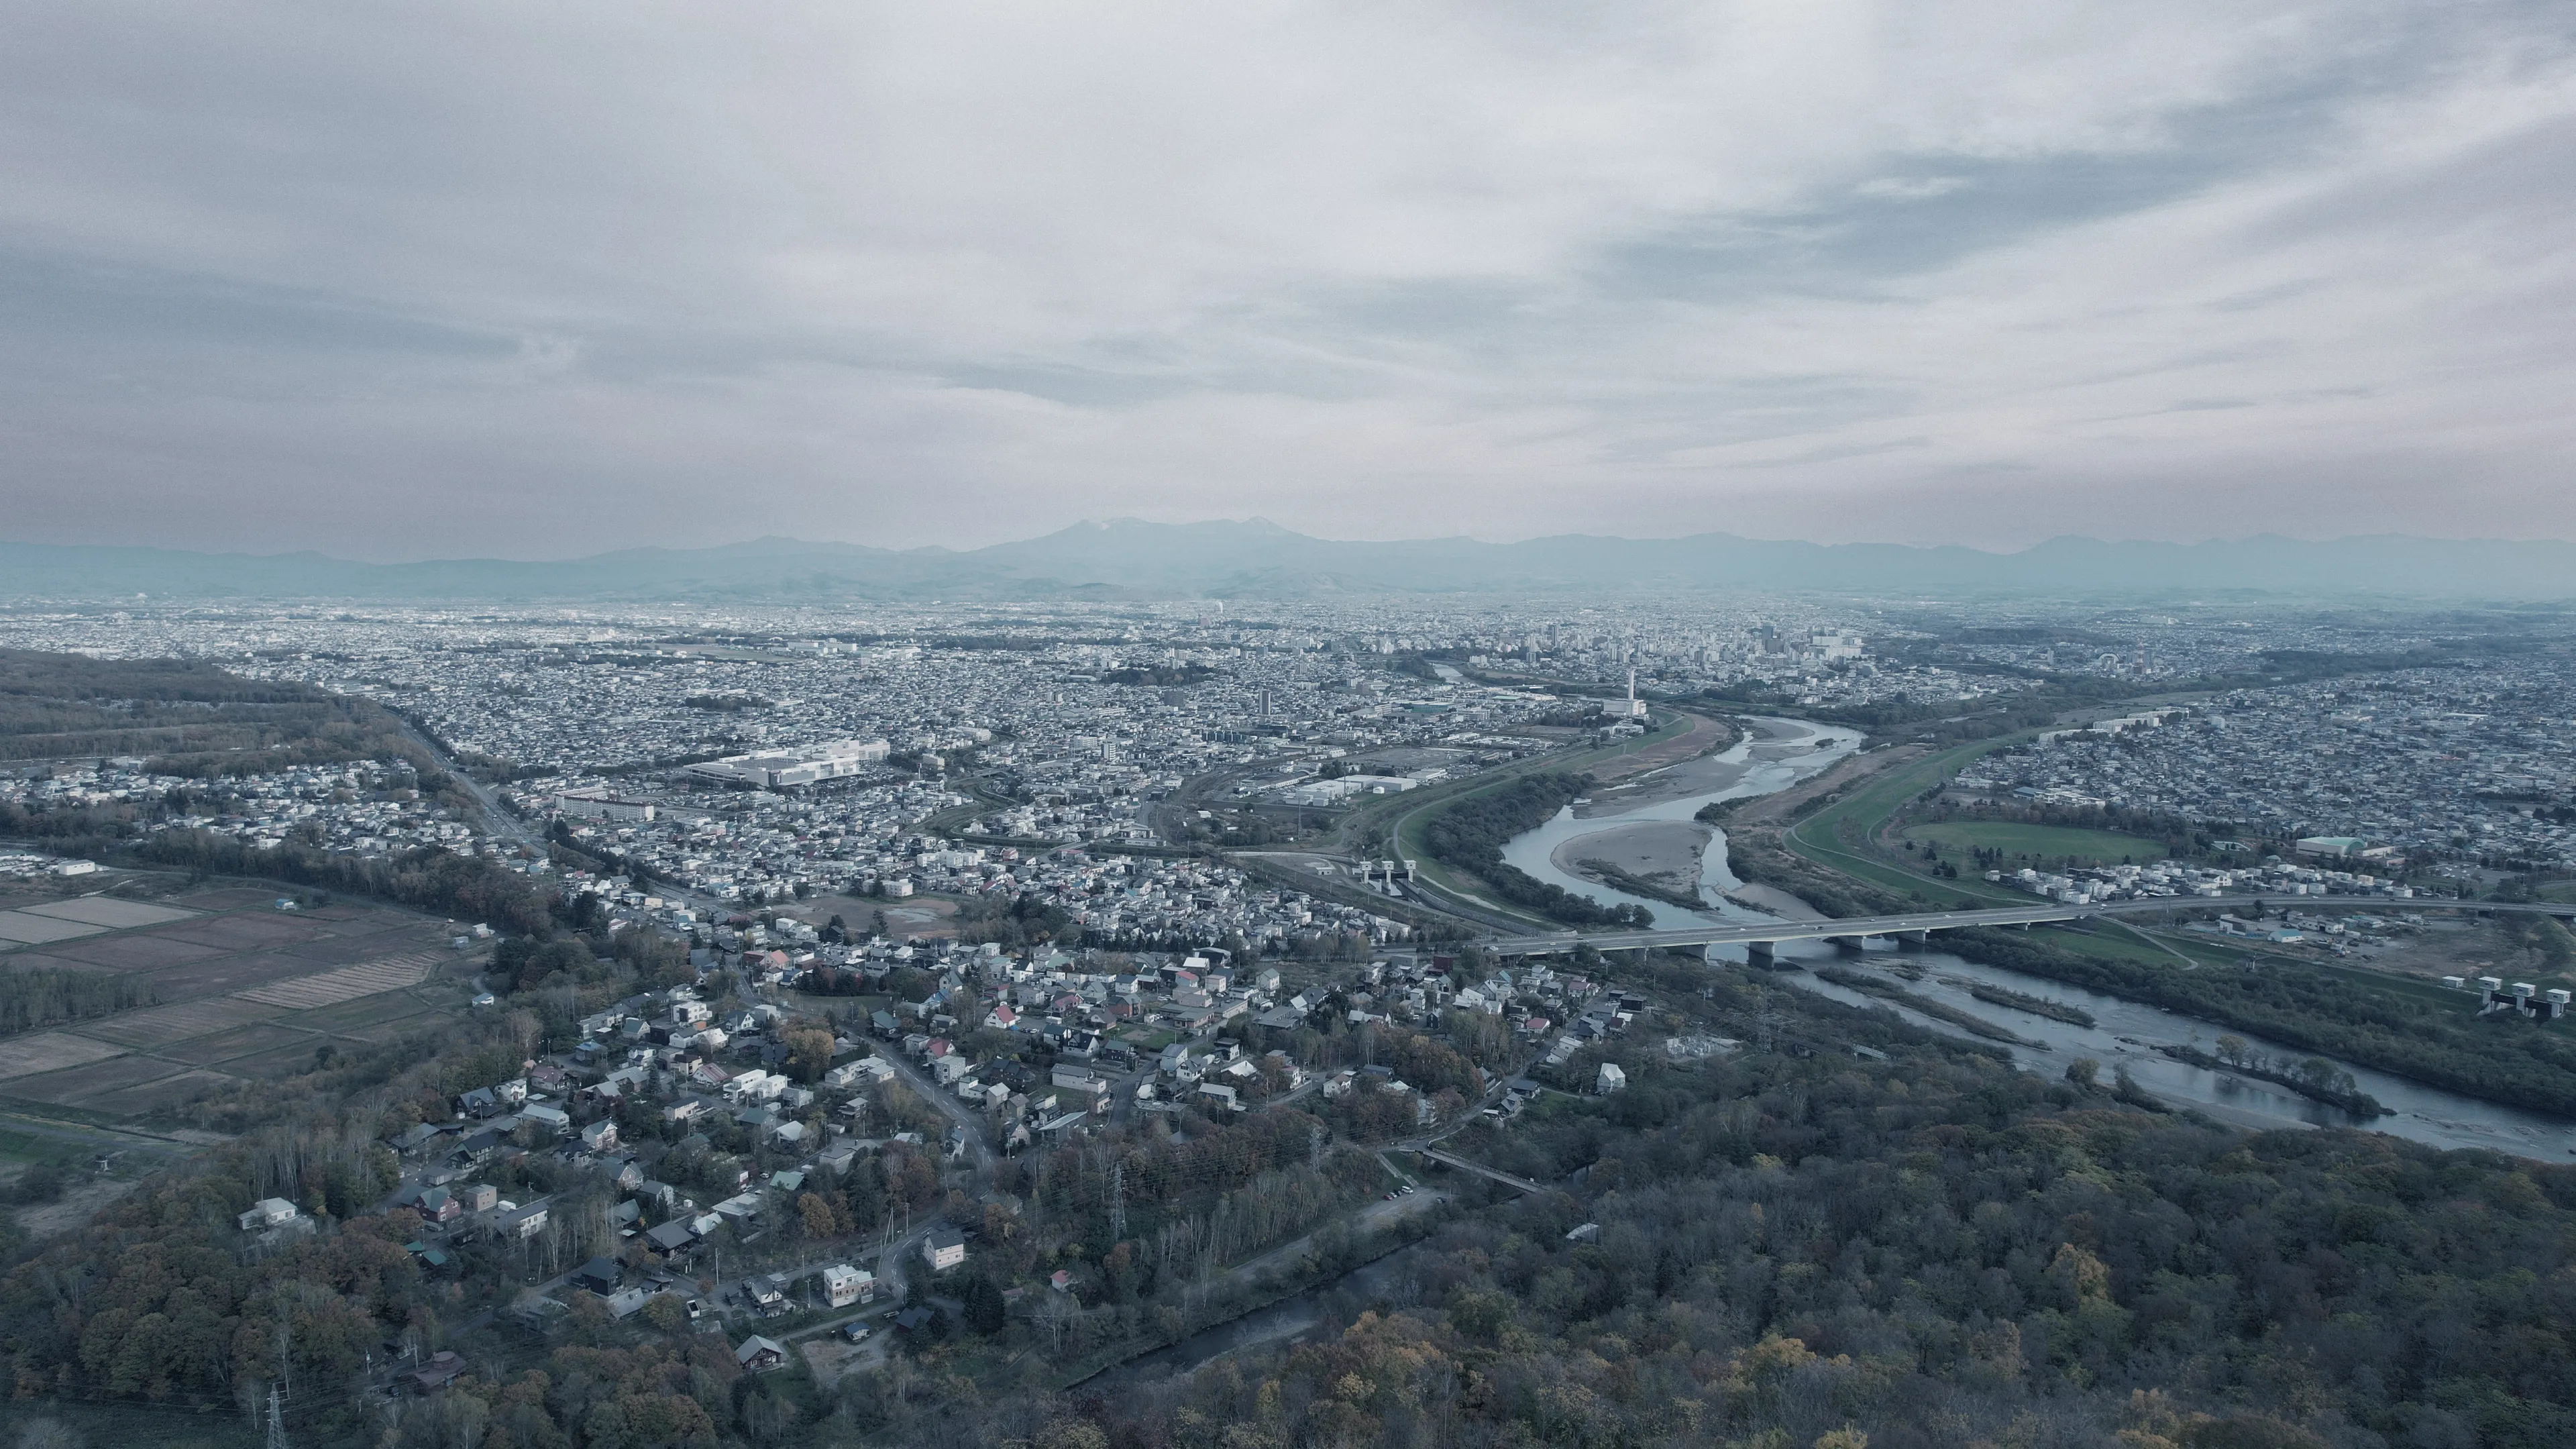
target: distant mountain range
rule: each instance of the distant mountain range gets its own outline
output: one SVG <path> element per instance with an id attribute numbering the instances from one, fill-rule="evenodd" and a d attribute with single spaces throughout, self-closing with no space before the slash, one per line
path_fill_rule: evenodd
<path id="1" fill-rule="evenodd" d="M 1886 544 L 1823 545 L 1712 534 L 1642 540 L 1576 534 L 1501 545 L 1462 538 L 1360 543 L 1311 538 L 1257 519 L 1171 525 L 1128 520 L 1079 524 L 1042 537 L 965 551 L 931 547 L 898 550 L 773 538 L 697 549 L 631 549 L 554 563 L 474 559 L 395 564 L 354 563 L 311 552 L 252 556 L 138 548 L 0 543 L 0 599 L 104 600 L 141 594 L 157 599 L 412 601 L 868 601 L 1228 598 L 1277 600 L 1428 595 L 1635 595 L 1743 591 L 1963 597 L 2164 598 L 2234 594 L 2522 601 L 2576 599 L 2576 544 L 2373 536 L 2314 542 L 2272 537 L 2196 544 L 2116 543 L 2064 536 L 2015 553 Z"/>

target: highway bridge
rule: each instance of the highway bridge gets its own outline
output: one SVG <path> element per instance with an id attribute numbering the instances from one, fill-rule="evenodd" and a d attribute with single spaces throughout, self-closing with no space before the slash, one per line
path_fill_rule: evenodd
<path id="1" fill-rule="evenodd" d="M 1782 941 L 1826 940 L 1855 945 L 1868 936 L 1892 937 L 1919 946 L 1931 932 L 1968 927 L 2025 926 L 2112 916 L 2191 910 L 2248 908 L 2256 904 L 2307 911 L 2366 911 L 2381 914 L 2435 910 L 2536 913 L 2576 919 L 2576 904 L 2460 902 L 2361 897 L 2249 896 L 2227 897 L 2157 897 L 2080 905 L 2041 901 L 2026 905 L 1800 921 L 1788 920 L 1700 924 L 1680 929 L 1511 936 L 1484 941 L 1485 948 L 1505 957 L 1560 954 L 1587 944 L 1600 951 L 1741 944 L 1758 960 L 1771 955 L 1771 947 Z"/>

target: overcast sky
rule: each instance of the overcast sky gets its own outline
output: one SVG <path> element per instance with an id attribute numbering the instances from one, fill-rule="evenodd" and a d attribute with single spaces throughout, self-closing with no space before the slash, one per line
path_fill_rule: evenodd
<path id="1" fill-rule="evenodd" d="M 2257 532 L 2576 538 L 2576 57 L 2565 3 L 2122 3 L 1120 4 L 146 4 L 10 4 L 0 56 L 0 537 L 402 557 L 552 556 L 763 535 L 974 546 L 1098 517 L 1265 517 L 1331 538 L 1695 532 L 2019 546 L 2056 533 L 2183 540 Z"/>

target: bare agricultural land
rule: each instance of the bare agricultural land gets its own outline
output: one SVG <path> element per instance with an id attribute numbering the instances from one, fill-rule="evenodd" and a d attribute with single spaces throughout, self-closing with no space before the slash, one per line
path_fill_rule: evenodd
<path id="1" fill-rule="evenodd" d="M 367 903 L 281 911 L 272 892 L 223 887 L 147 902 L 93 895 L 0 910 L 0 970 L 53 969 L 115 974 L 149 984 L 155 1004 L 0 1040 L 0 1098 L 126 1117 L 151 1116 L 202 1095 L 305 1069 L 326 1044 L 353 1045 L 387 1040 L 462 1008 L 479 958 L 452 948 L 447 923 Z"/>

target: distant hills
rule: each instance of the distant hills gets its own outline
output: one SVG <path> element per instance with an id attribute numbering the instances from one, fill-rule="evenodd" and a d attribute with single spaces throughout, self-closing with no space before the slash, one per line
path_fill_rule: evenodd
<path id="1" fill-rule="evenodd" d="M 774 538 L 695 549 L 630 549 L 554 563 L 475 559 L 367 565 L 309 552 L 254 556 L 137 548 L 0 543 L 0 599 L 103 600 L 142 594 L 158 599 L 413 601 L 871 601 L 1225 598 L 1287 600 L 1424 595 L 1639 595 L 1749 591 L 1960 597 L 2165 598 L 2244 594 L 2524 601 L 2576 599 L 2576 544 L 2373 536 L 2314 542 L 2272 537 L 2185 545 L 2058 538 L 2015 553 L 1886 544 L 1824 545 L 1713 534 L 1642 540 L 1576 534 L 1501 545 L 1460 538 L 1365 543 L 1316 539 L 1258 520 L 1171 524 L 1121 520 L 1076 525 L 1038 538 L 963 551 L 932 547 L 899 550 Z"/>

